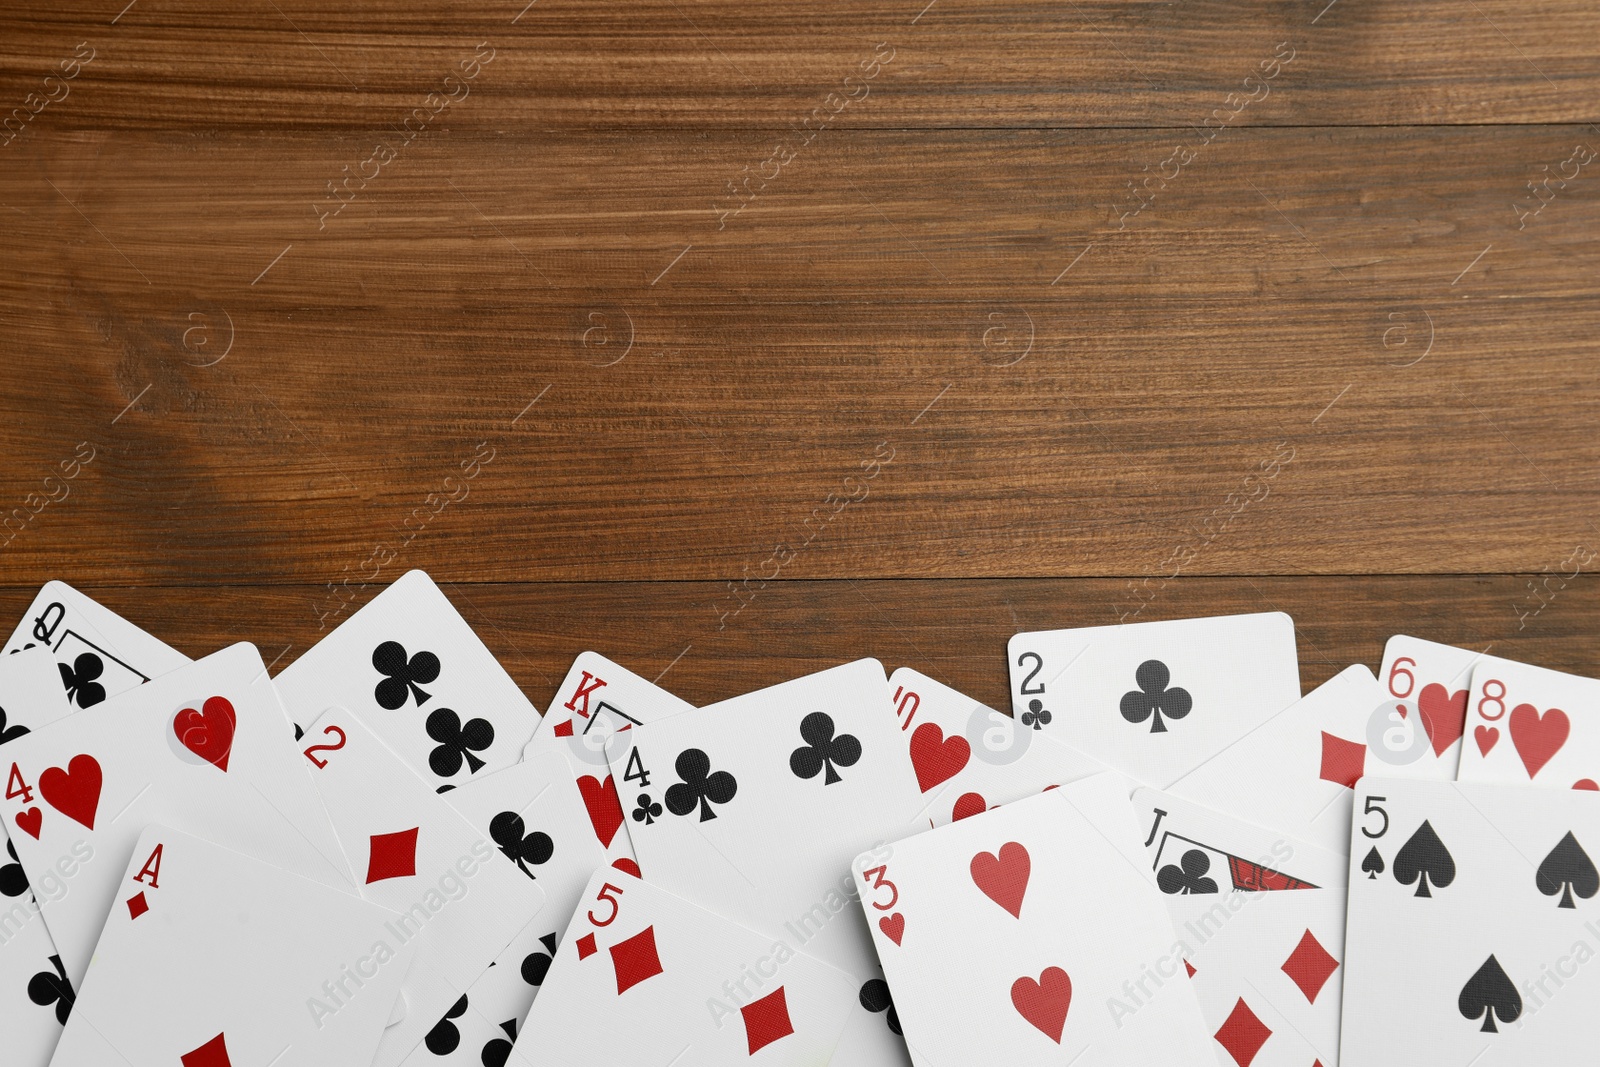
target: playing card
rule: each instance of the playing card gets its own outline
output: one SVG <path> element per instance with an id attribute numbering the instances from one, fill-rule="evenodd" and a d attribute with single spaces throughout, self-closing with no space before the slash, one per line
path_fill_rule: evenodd
<path id="1" fill-rule="evenodd" d="M 18 856 L 37 889 L 48 875 L 64 883 L 64 891 L 40 896 L 44 919 L 75 988 L 82 976 L 140 832 L 153 820 L 219 841 L 261 860 L 348 892 L 350 871 L 293 742 L 292 732 L 254 645 L 240 643 L 10 741 L 0 751 L 0 768 L 6 779 L 4 810 Z"/>
<path id="2" fill-rule="evenodd" d="M 916 1067 L 966 1067 L 973 1064 L 1060 1065 L 1200 1064 L 1210 1062 L 1209 1035 L 1183 973 L 1183 948 L 1175 936 L 1162 901 L 1140 863 L 1137 831 L 1120 776 L 1100 774 L 862 854 L 852 863 L 889 988 L 881 1002 L 892 1000 L 890 1024 L 901 1027 Z"/>
<path id="3" fill-rule="evenodd" d="M 522 1025 L 567 922 L 593 872 L 607 864 L 607 853 L 592 833 L 587 812 L 567 756 L 558 747 L 442 795 L 446 801 L 543 890 L 546 901 L 538 917 L 524 927 L 487 970 L 479 976 L 408 1058 L 408 1065 L 459 1063 L 477 1065 L 490 1048 L 508 1049 Z"/>
<path id="4" fill-rule="evenodd" d="M 576 657 L 531 741 L 524 747 L 523 760 L 554 750 L 564 751 L 575 768 L 575 779 L 592 823 L 593 833 L 612 860 L 634 858 L 615 781 L 609 769 L 609 755 L 617 746 L 616 735 L 633 727 L 694 709 L 690 704 L 595 652 L 586 651 Z"/>
<path id="5" fill-rule="evenodd" d="M 1366 773 L 1454 780 L 1455 762 L 1435 755 L 1435 741 L 1444 737 L 1443 729 L 1427 730 L 1432 718 L 1426 701 L 1391 698 L 1366 666 L 1351 666 L 1173 784 L 1169 792 L 1225 814 L 1269 824 L 1274 829 L 1341 854 L 1348 846 L 1354 783 Z"/>
<path id="6" fill-rule="evenodd" d="M 588 886 L 513 1053 L 514 1064 L 609 1067 L 621 1064 L 799 1067 L 827 1064 L 856 1001 L 855 983 L 845 974 L 777 940 L 714 915 L 655 886 L 610 868 L 597 871 Z"/>
<path id="7" fill-rule="evenodd" d="M 1368 778 L 1357 784 L 1357 818 L 1353 827 L 1350 874 L 1340 1058 L 1343 1067 L 1387 1067 L 1406 1063 L 1471 1064 L 1480 1067 L 1590 1062 L 1599 1034 L 1600 966 L 1590 966 L 1600 946 L 1600 878 L 1594 861 L 1600 844 L 1600 797 L 1585 791 L 1532 789 L 1496 784 Z"/>
<path id="8" fill-rule="evenodd" d="M 1059 738 L 1113 768 L 1154 787 L 1163 789 L 1301 697 L 1293 623 L 1286 613 L 1266 613 L 1015 634 L 1008 645 L 1014 715 L 1019 723 Z"/>
<path id="9" fill-rule="evenodd" d="M 1592 791 L 1600 789 L 1600 681 L 1486 655 L 1474 666 L 1467 715 L 1467 731 L 1458 778 L 1462 781 L 1493 781 Z"/>
<path id="10" fill-rule="evenodd" d="M 1337 1064 L 1346 893 L 1343 887 L 1291 893 L 1230 894 L 1220 897 L 1178 895 L 1165 898 L 1177 936 L 1184 949 L 1185 967 L 1222 1067 L 1307 1067 Z"/>
<path id="11" fill-rule="evenodd" d="M 373 1067 L 391 1067 L 402 1062 L 523 928 L 540 913 L 546 898 L 527 861 L 538 842 L 518 841 L 525 862 L 519 866 L 414 773 L 347 709 L 331 708 L 305 730 L 303 755 L 354 873 L 361 896 L 400 914 L 394 925 L 396 938 L 417 945 L 417 960 L 401 991 L 404 1015 L 387 1029 Z"/>
<path id="12" fill-rule="evenodd" d="M 68 983 L 27 878 L 8 836 L 0 833 L 6 856 L 0 863 L 0 1028 L 9 1062 L 20 1067 L 43 1067 L 48 1063 L 74 999 L 72 986 Z M 0 657 L 0 746 L 69 714 L 72 709 L 62 685 L 49 649 L 37 647 Z M 53 874 L 41 890 L 58 893 L 65 887 Z"/>
<path id="13" fill-rule="evenodd" d="M 922 796 L 925 818 L 936 827 L 1058 785 L 1106 771 L 1104 764 L 1062 742 L 1056 732 L 1045 733 L 1042 722 L 1023 727 L 1012 717 L 982 705 L 954 689 L 909 668 L 900 668 L 888 679 L 902 743 L 906 746 Z"/>
<path id="14" fill-rule="evenodd" d="M 370 1062 L 412 956 L 391 931 L 397 916 L 352 896 L 154 822 L 138 839 L 128 866 L 117 880 L 118 903 L 110 915 L 53 1061 L 60 1067 L 121 1064 L 130 1067 L 347 1067 Z"/>
<path id="15" fill-rule="evenodd" d="M 65 583 L 50 580 L 41 589 L 2 651 L 9 653 L 37 646 L 49 648 L 59 667 L 60 680 L 75 708 L 86 708 L 191 662 L 187 657 Z"/>
<path id="16" fill-rule="evenodd" d="M 1219 894 L 1337 887 L 1345 883 L 1349 859 L 1339 852 L 1209 809 L 1168 792 L 1139 787 L 1131 796 L 1150 866 L 1160 890 L 1166 894 Z"/>
<path id="17" fill-rule="evenodd" d="M 1460 761 L 1468 692 L 1473 669 L 1484 653 L 1397 634 L 1387 642 L 1378 678 L 1391 700 L 1411 702 L 1420 709 L 1438 769 L 1431 770 L 1425 758 L 1403 766 L 1409 769 L 1397 772 L 1382 768 L 1382 773 L 1453 781 Z"/>
<path id="18" fill-rule="evenodd" d="M 863 984 L 879 976 L 868 933 L 851 897 L 855 889 L 848 864 L 862 849 L 915 832 L 923 805 L 914 772 L 893 717 L 886 712 L 891 699 L 880 663 L 865 659 L 623 732 L 610 761 L 639 861 L 651 882 L 844 970 Z M 835 1064 L 904 1062 L 904 1048 L 880 1017 L 863 1007 L 852 1021 L 835 1054 Z"/>
<path id="19" fill-rule="evenodd" d="M 457 784 L 514 764 L 539 721 L 535 708 L 426 573 L 415 569 L 401 577 L 278 675 L 275 680 L 291 719 L 303 728 L 331 706 L 341 706 L 358 717 L 415 772 L 434 785 Z"/>

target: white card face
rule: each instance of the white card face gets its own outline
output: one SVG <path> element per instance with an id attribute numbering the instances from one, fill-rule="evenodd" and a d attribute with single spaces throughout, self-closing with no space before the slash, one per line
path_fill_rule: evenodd
<path id="1" fill-rule="evenodd" d="M 49 1063 L 75 996 L 27 881 L 8 841 L 4 859 L 0 861 L 0 1023 L 7 1063 L 22 1067 L 44 1067 Z"/>
<path id="2" fill-rule="evenodd" d="M 641 867 L 651 882 L 849 972 L 861 983 L 878 976 L 869 934 L 853 902 L 850 862 L 861 850 L 925 827 L 915 774 L 889 708 L 890 696 L 881 663 L 867 658 L 618 734 L 628 746 L 613 753 L 611 765 Z M 904 1047 L 878 1014 L 857 1010 L 834 1062 L 877 1056 L 880 1063 L 904 1062 Z"/>
<path id="3" fill-rule="evenodd" d="M 1244 1063 L 1252 1067 L 1311 1067 L 1316 1062 L 1332 1067 L 1339 1063 L 1340 994 L 1346 895 L 1342 887 L 1291 893 L 1231 894 L 1223 897 L 1171 896 L 1166 899 L 1178 939 L 1185 947 L 1191 983 L 1222 1067 Z"/>
<path id="4" fill-rule="evenodd" d="M 402 576 L 276 677 L 276 684 L 292 720 L 304 727 L 334 705 L 355 714 L 417 774 L 437 787 L 446 783 L 456 785 L 514 764 L 538 723 L 538 712 L 425 571 L 414 570 Z"/>
<path id="5" fill-rule="evenodd" d="M 1455 761 L 1436 757 L 1432 738 L 1443 734 L 1428 731 L 1429 718 L 1414 699 L 1393 699 L 1364 665 L 1351 666 L 1174 784 L 1168 792 L 1237 818 L 1270 823 L 1272 828 L 1341 854 L 1348 846 L 1354 783 L 1367 773 L 1454 780 Z"/>
<path id="6" fill-rule="evenodd" d="M 412 956 L 387 929 L 393 915 L 367 902 L 158 824 L 151 824 L 135 845 L 132 861 L 118 879 L 118 905 L 110 915 L 53 1062 L 63 1067 L 115 1063 L 132 1067 L 216 1067 L 272 1064 L 276 1067 L 342 1067 L 370 1062 Z"/>
<path id="7" fill-rule="evenodd" d="M 9 1061 L 21 1067 L 43 1067 L 47 1065 L 74 997 L 23 868 L 7 835 L 0 834 L 5 843 L 5 858 L 0 861 L 0 1032 Z M 50 650 L 40 647 L 0 656 L 0 745 L 68 715 L 72 711 Z M 51 893 L 63 892 L 66 886 L 53 876 L 41 889 Z M 10 768 L 8 762 L 0 764 L 0 771 Z"/>
<path id="8" fill-rule="evenodd" d="M 1405 1063 L 1523 1065 L 1587 1062 L 1600 1032 L 1594 1010 L 1600 1002 L 1600 968 L 1589 965 L 1600 942 L 1600 881 L 1594 858 L 1600 855 L 1600 798 L 1589 792 L 1476 783 L 1370 778 L 1357 785 L 1358 815 L 1353 829 L 1350 877 L 1340 1062 L 1345 1067 L 1387 1067 Z"/>
<path id="9" fill-rule="evenodd" d="M 1150 868 L 1162 893 L 1170 895 L 1200 895 L 1335 888 L 1345 883 L 1349 861 L 1343 854 L 1193 803 L 1170 793 L 1142 787 L 1133 793 L 1132 800 Z"/>
<path id="10" fill-rule="evenodd" d="M 189 658 L 63 582 L 52 581 L 45 584 L 2 650 L 7 653 L 38 646 L 47 647 L 59 666 L 59 678 L 74 708 L 86 708 L 191 662 Z"/>
<path id="11" fill-rule="evenodd" d="M 712 1067 L 759 1064 L 769 1067 L 811 1067 L 829 1062 L 843 1027 L 855 1005 L 856 985 L 847 975 L 768 937 L 722 918 L 651 885 L 614 870 L 600 870 L 588 886 L 526 1024 L 526 1035 L 513 1052 L 513 1064 L 673 1064 Z"/>
<path id="12" fill-rule="evenodd" d="M 1137 830 L 1119 776 L 1101 774 L 862 854 L 853 863 L 895 1010 L 916 1067 L 964 1067 L 971 1064 L 1060 1065 L 1200 1064 L 1210 1062 L 1209 1036 L 1182 969 L 1183 953 L 1149 875 L 1138 866 Z"/>
<path id="13" fill-rule="evenodd" d="M 593 872 L 608 863 L 607 853 L 595 839 L 572 768 L 563 752 L 556 748 L 442 795 L 445 800 L 545 892 L 546 905 L 466 991 L 466 1005 L 456 1002 L 405 1062 L 412 1067 L 429 1064 L 480 1064 L 482 1056 L 509 1049 L 534 1000 L 564 928 Z"/>
<path id="14" fill-rule="evenodd" d="M 1049 734 L 1139 781 L 1163 789 L 1301 697 L 1293 621 L 1284 613 L 1266 613 L 1015 634 L 1008 644 L 1013 711 L 1021 725 L 1040 724 L 1042 734 Z"/>
<path id="15" fill-rule="evenodd" d="M 1375 769 L 1370 773 L 1441 780 L 1455 780 L 1462 753 L 1462 737 L 1472 673 L 1477 662 L 1484 658 L 1482 653 L 1403 635 L 1395 635 L 1387 642 L 1378 679 L 1387 692 L 1387 699 L 1407 702 L 1418 707 L 1429 734 L 1435 767 L 1423 758 L 1395 770 Z"/>
<path id="16" fill-rule="evenodd" d="M 1600 681 L 1494 657 L 1484 657 L 1474 666 L 1459 780 L 1510 783 L 1592 791 L 1600 789 Z"/>
<path id="17" fill-rule="evenodd" d="M 413 772 L 348 710 L 334 707 L 308 728 L 302 740 L 305 760 L 349 861 L 362 897 L 400 914 L 392 925 L 397 938 L 417 944 L 417 961 L 403 987 L 404 1016 L 388 1028 L 373 1064 L 382 1067 L 400 1064 L 546 903 L 542 888 Z"/>
<path id="18" fill-rule="evenodd" d="M 687 702 L 594 652 L 586 651 L 575 659 L 523 756 L 525 761 L 543 753 L 560 750 L 569 758 L 597 839 L 612 860 L 634 858 L 615 782 L 609 768 L 609 753 L 620 745 L 617 735 L 634 727 L 694 709 Z"/>
<path id="19" fill-rule="evenodd" d="M 950 687 L 909 668 L 900 668 L 888 679 L 902 745 L 906 745 L 922 795 L 925 817 L 936 827 L 1062 784 L 1108 770 L 1104 764 L 1062 742 L 1058 733 L 1020 725 L 1016 719 L 981 704 Z"/>
<path id="20" fill-rule="evenodd" d="M 143 826 L 156 821 L 211 839 L 219 839 L 254 857 L 348 892 L 349 869 L 293 741 L 293 733 L 254 645 L 240 643 L 7 743 L 0 759 L 8 780 L 3 810 L 19 857 L 37 889 L 48 874 L 67 884 L 65 893 L 40 897 L 44 918 L 75 986 L 81 979 L 104 921 L 115 904 L 120 877 Z"/>

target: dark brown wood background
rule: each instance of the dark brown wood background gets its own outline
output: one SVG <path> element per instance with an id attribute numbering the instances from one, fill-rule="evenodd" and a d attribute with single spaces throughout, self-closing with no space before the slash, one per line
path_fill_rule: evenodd
<path id="1" fill-rule="evenodd" d="M 281 668 L 406 568 L 430 570 L 541 708 L 577 651 L 594 647 L 702 703 L 863 654 L 925 670 L 994 705 L 1005 705 L 1004 640 L 1017 630 L 1271 608 L 1295 615 L 1308 688 L 1400 631 L 1600 674 L 1595 625 L 1600 379 L 1600 7 L 1588 0 L 1130 2 L 551 0 L 436 4 L 281 0 L 73 0 L 0 10 L 0 220 L 0 443 L 0 613 L 15 619 L 43 580 L 68 579 L 194 656 L 248 638 Z"/>

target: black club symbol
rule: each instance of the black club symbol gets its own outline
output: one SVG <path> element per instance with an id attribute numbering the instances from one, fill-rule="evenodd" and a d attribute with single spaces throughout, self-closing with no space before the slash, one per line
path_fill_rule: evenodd
<path id="1" fill-rule="evenodd" d="M 541 865 L 552 857 L 554 850 L 553 841 L 550 836 L 540 831 L 527 834 L 524 819 L 514 811 L 505 811 L 495 815 L 490 824 L 490 835 L 503 854 L 531 878 L 537 878 L 527 865 Z"/>
<path id="2" fill-rule="evenodd" d="M 859 739 L 847 733 L 834 736 L 835 725 L 830 715 L 822 712 L 812 712 L 804 718 L 800 726 L 800 734 L 807 744 L 791 752 L 790 767 L 795 776 L 809 780 L 826 768 L 824 784 L 834 784 L 842 780 L 834 765 L 849 767 L 859 761 L 862 751 Z"/>
<path id="3" fill-rule="evenodd" d="M 737 791 L 737 782 L 734 776 L 726 771 L 711 772 L 709 757 L 702 749 L 690 748 L 680 753 L 675 762 L 675 770 L 682 781 L 669 787 L 665 795 L 666 807 L 676 815 L 687 816 L 698 806 L 700 810 L 700 821 L 708 821 L 717 817 L 712 804 L 725 804 L 732 800 Z"/>
<path id="4" fill-rule="evenodd" d="M 525 957 L 520 966 L 521 977 L 527 985 L 536 988 L 541 987 L 553 962 L 553 958 L 557 948 L 557 935 L 554 932 L 541 936 L 540 941 L 545 951 L 531 953 Z"/>
<path id="5" fill-rule="evenodd" d="M 1212 861 L 1202 850 L 1192 849 L 1184 853 L 1178 864 L 1168 864 L 1159 870 L 1157 876 L 1158 886 L 1165 894 L 1214 894 L 1218 892 L 1217 881 L 1207 876 Z"/>
<path id="6" fill-rule="evenodd" d="M 464 759 L 473 775 L 487 764 L 473 753 L 485 750 L 493 744 L 495 734 L 492 724 L 481 718 L 468 719 L 464 725 L 460 718 L 452 709 L 440 708 L 430 714 L 425 724 L 426 734 L 439 744 L 429 755 L 429 766 L 439 777 L 451 777 L 459 771 Z"/>
<path id="7" fill-rule="evenodd" d="M 486 1043 L 481 1052 L 480 1059 L 484 1067 L 503 1067 L 508 1061 L 516 1036 L 517 1022 L 515 1018 L 500 1024 L 501 1029 L 507 1034 L 507 1038 L 496 1038 Z"/>
<path id="8" fill-rule="evenodd" d="M 895 1035 L 902 1035 L 902 1030 L 897 1011 L 893 1003 L 889 987 L 883 979 L 871 979 L 864 983 L 859 992 L 858 999 L 864 1009 L 873 1013 L 886 1012 L 886 1021 L 889 1028 Z"/>
<path id="9" fill-rule="evenodd" d="M 1042 701 L 1036 698 L 1029 701 L 1028 710 L 1022 713 L 1020 720 L 1025 727 L 1031 727 L 1036 731 L 1041 730 L 1043 726 L 1051 724 L 1052 718 L 1052 713 L 1043 707 Z"/>
<path id="10" fill-rule="evenodd" d="M 461 1035 L 454 1021 L 464 1015 L 468 1007 L 468 999 L 464 994 L 427 1034 L 424 1042 L 429 1051 L 438 1056 L 448 1055 L 459 1046 Z"/>
<path id="11" fill-rule="evenodd" d="M 633 820 L 650 826 L 662 813 L 662 806 L 658 803 L 654 803 L 648 793 L 639 793 L 637 801 L 637 807 L 631 812 Z"/>
<path id="12" fill-rule="evenodd" d="M 7 714 L 4 708 L 0 708 L 0 745 L 29 733 L 29 728 L 21 724 L 7 725 Z"/>
<path id="13" fill-rule="evenodd" d="M 7 897 L 19 897 L 28 890 L 29 884 L 24 870 L 18 860 L 13 844 L 8 840 L 6 850 L 12 861 L 0 868 L 0 893 Z"/>
<path id="14" fill-rule="evenodd" d="M 41 971 L 31 977 L 28 984 L 28 994 L 31 1001 L 42 1008 L 54 1005 L 54 1014 L 59 1024 L 65 1025 L 75 1001 L 75 996 L 68 981 L 59 955 L 52 955 L 49 959 L 55 973 Z"/>
<path id="15" fill-rule="evenodd" d="M 405 648 L 399 642 L 385 641 L 374 649 L 371 659 L 373 667 L 386 677 L 375 686 L 374 697 L 380 706 L 388 710 L 397 710 L 405 704 L 409 694 L 420 708 L 432 695 L 421 689 L 419 683 L 432 683 L 440 676 L 440 661 L 433 652 L 420 651 L 408 658 Z"/>
<path id="16" fill-rule="evenodd" d="M 79 708 L 88 708 L 104 700 L 107 694 L 103 685 L 96 681 L 103 673 L 104 665 L 99 656 L 86 652 L 78 655 L 71 666 L 61 663 L 57 665 L 69 699 L 77 704 Z"/>
<path id="17" fill-rule="evenodd" d="M 1122 716 L 1131 723 L 1141 723 L 1147 719 L 1153 719 L 1151 733 L 1167 732 L 1162 716 L 1177 720 L 1188 715 L 1192 707 L 1192 699 L 1187 690 L 1177 687 L 1168 688 L 1171 672 L 1163 662 L 1151 659 L 1142 663 L 1136 670 L 1136 683 L 1139 689 L 1123 694 L 1120 707 Z"/>

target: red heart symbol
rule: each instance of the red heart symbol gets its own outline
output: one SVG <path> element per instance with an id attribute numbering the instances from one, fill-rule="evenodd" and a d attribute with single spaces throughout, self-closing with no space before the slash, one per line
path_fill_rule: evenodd
<path id="1" fill-rule="evenodd" d="M 965 738 L 958 736 L 944 737 L 942 730 L 937 723 L 926 722 L 914 730 L 910 744 L 910 752 L 921 791 L 926 792 L 957 774 L 965 767 L 970 757 L 970 746 Z"/>
<path id="2" fill-rule="evenodd" d="M 54 767 L 47 768 L 39 777 L 38 787 L 45 800 L 63 814 L 92 830 L 102 785 L 102 770 L 96 759 L 86 754 L 78 754 L 69 761 L 67 771 Z"/>
<path id="3" fill-rule="evenodd" d="M 620 857 L 612 862 L 612 866 L 617 869 L 629 874 L 636 878 L 642 878 L 641 870 L 637 862 L 633 859 L 626 857 Z"/>
<path id="4" fill-rule="evenodd" d="M 31 807 L 14 815 L 17 826 L 36 839 L 39 839 L 42 822 L 42 811 L 37 807 Z"/>
<path id="5" fill-rule="evenodd" d="M 888 916 L 884 916 L 879 919 L 879 924 L 881 931 L 898 946 L 901 944 L 905 926 L 905 916 L 901 913 L 897 912 Z"/>
<path id="6" fill-rule="evenodd" d="M 178 711 L 171 727 L 181 744 L 198 757 L 226 772 L 236 725 L 236 716 L 232 704 L 224 697 L 214 696 L 205 700 L 200 711 L 188 707 Z"/>
<path id="7" fill-rule="evenodd" d="M 1436 756 L 1440 756 L 1462 736 L 1464 730 L 1468 693 L 1465 688 L 1452 694 L 1440 683 L 1430 683 L 1421 690 L 1417 699 L 1424 727 L 1432 743 Z"/>
<path id="8" fill-rule="evenodd" d="M 1531 780 L 1565 743 L 1570 731 L 1570 722 L 1566 714 L 1558 709 L 1551 709 L 1541 715 L 1533 705 L 1521 704 L 1512 710 L 1509 725 L 1512 739 Z"/>
<path id="9" fill-rule="evenodd" d="M 983 893 L 1015 917 L 1020 919 L 1020 912 L 1031 870 L 1031 860 L 1025 847 L 1018 842 L 1008 842 L 1001 847 L 998 855 L 980 851 L 969 863 L 972 880 Z"/>
<path id="10" fill-rule="evenodd" d="M 953 810 L 952 821 L 958 821 L 982 813 L 987 809 L 986 799 L 979 794 L 968 792 L 958 798 L 954 805 Z"/>
<path id="11" fill-rule="evenodd" d="M 597 837 L 603 846 L 609 848 L 616 833 L 623 823 L 624 818 L 613 776 L 607 775 L 603 782 L 592 776 L 580 776 L 577 783 Z"/>
<path id="12" fill-rule="evenodd" d="M 1059 1045 L 1072 998 L 1072 987 L 1070 978 L 1064 970 L 1058 967 L 1047 967 L 1037 982 L 1026 976 L 1017 979 L 1011 986 L 1011 1001 L 1024 1019 Z"/>
<path id="13" fill-rule="evenodd" d="M 1485 756 L 1491 751 L 1498 741 L 1500 734 L 1498 728 L 1479 725 L 1475 727 L 1475 738 L 1481 754 Z"/>
<path id="14" fill-rule="evenodd" d="M 1596 783 L 1593 779 L 1584 778 L 1574 784 L 1573 789 L 1577 790 L 1600 791 L 1600 783 Z"/>

